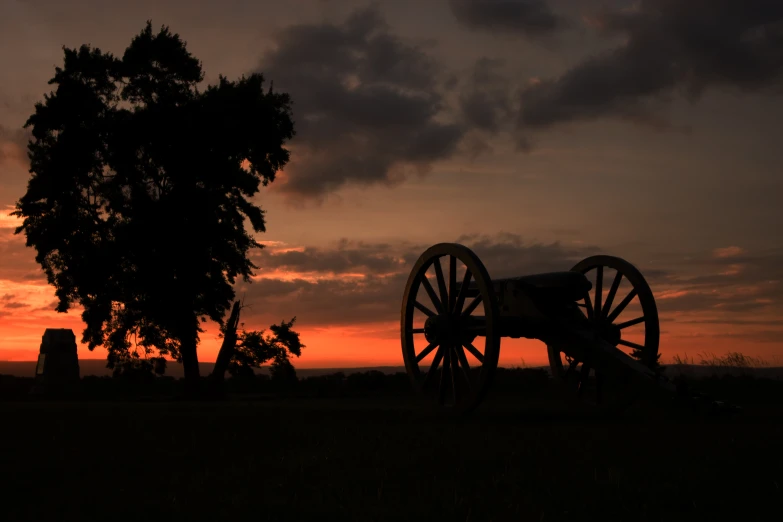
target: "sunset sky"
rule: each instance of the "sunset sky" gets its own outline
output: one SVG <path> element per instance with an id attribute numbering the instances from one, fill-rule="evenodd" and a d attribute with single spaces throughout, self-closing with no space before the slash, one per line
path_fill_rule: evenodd
<path id="1" fill-rule="evenodd" d="M 119 56 L 150 18 L 156 31 L 164 23 L 181 36 L 204 67 L 206 84 L 259 71 L 293 97 L 297 135 L 290 144 L 292 160 L 277 180 L 254 199 L 267 213 L 267 233 L 256 238 L 268 246 L 252 256 L 259 269 L 253 284 L 237 283 L 237 294 L 248 306 L 241 314 L 246 328 L 260 329 L 295 315 L 306 348 L 296 367 L 402 365 L 398 318 L 406 279 L 417 257 L 434 242 L 460 242 L 476 250 L 493 278 L 567 269 L 586 256 L 601 252 L 626 258 L 643 272 L 655 293 L 661 320 L 662 356 L 737 351 L 783 365 L 783 140 L 783 3 L 778 0 L 608 1 L 578 0 L 401 0 L 374 2 L 339 0 L 143 0 L 120 2 L 109 0 L 0 0 L 0 360 L 34 360 L 45 328 L 70 328 L 81 338 L 80 308 L 56 314 L 54 293 L 8 213 L 24 193 L 28 179 L 24 124 L 63 58 L 62 48 L 89 44 Z M 536 341 L 503 341 L 500 364 L 546 364 L 545 347 Z M 200 361 L 213 361 L 220 342 L 214 323 L 201 336 Z M 105 350 L 79 347 L 79 358 L 105 358 Z"/>

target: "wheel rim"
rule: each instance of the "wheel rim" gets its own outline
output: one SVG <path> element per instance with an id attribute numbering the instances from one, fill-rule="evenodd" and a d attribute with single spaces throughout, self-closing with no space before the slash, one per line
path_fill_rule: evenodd
<path id="1" fill-rule="evenodd" d="M 581 315 L 589 320 L 598 334 L 609 343 L 621 349 L 652 369 L 657 362 L 660 332 L 657 309 L 652 291 L 639 270 L 630 263 L 620 258 L 609 256 L 592 256 L 573 266 L 572 271 L 583 273 L 594 286 L 578 304 Z M 582 401 L 594 406 L 616 409 L 627 408 L 636 398 L 638 394 L 621 376 L 598 374 L 589 362 L 567 358 L 558 347 L 548 346 L 548 353 L 553 376 L 564 384 Z"/>
<path id="2" fill-rule="evenodd" d="M 434 398 L 437 405 L 450 409 L 469 411 L 476 407 L 484 397 L 494 375 L 499 355 L 499 339 L 495 325 L 498 315 L 497 302 L 487 270 L 476 255 L 468 248 L 457 244 L 443 243 L 431 247 L 420 256 L 409 277 L 403 298 L 401 324 L 402 347 L 406 370 L 416 391 L 429 398 Z M 463 291 L 470 286 L 476 287 L 472 292 Z M 484 343 L 476 342 L 483 335 Z"/>

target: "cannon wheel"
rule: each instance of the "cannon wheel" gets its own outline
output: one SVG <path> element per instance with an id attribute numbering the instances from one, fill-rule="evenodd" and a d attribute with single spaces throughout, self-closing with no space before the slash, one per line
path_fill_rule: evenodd
<path id="1" fill-rule="evenodd" d="M 595 273 L 593 299 L 589 291 L 578 304 L 580 308 L 578 312 L 586 317 L 602 337 L 615 346 L 632 350 L 631 355 L 650 368 L 654 368 L 657 363 L 660 331 L 657 309 L 652 291 L 639 270 L 629 262 L 617 257 L 600 255 L 586 258 L 571 269 L 591 277 Z M 559 348 L 551 345 L 547 347 L 553 378 L 561 383 L 571 395 L 575 395 L 583 402 L 603 410 L 621 412 L 633 404 L 640 394 L 621 376 L 606 375 L 596 371 L 587 362 L 566 358 Z M 605 286 L 604 275 L 605 269 L 610 269 L 616 272 L 605 299 L 603 293 Z M 625 297 L 618 301 L 617 294 L 624 279 L 630 284 L 630 289 Z M 620 317 L 633 302 L 640 311 Z M 643 338 L 643 344 L 627 340 L 628 334 Z"/>
<path id="2" fill-rule="evenodd" d="M 457 413 L 466 413 L 478 406 L 490 385 L 498 363 L 500 340 L 497 324 L 498 305 L 488 272 L 474 252 L 460 244 L 442 243 L 433 246 L 424 252 L 417 261 L 408 279 L 403 298 L 401 318 L 401 338 L 405 366 L 415 390 L 445 410 Z M 474 281 L 478 290 L 467 296 L 470 282 Z M 473 344 L 477 336 L 484 336 L 483 350 L 480 343 Z M 442 257 L 445 262 L 445 273 L 441 261 Z M 435 282 L 434 288 L 430 278 Z"/>

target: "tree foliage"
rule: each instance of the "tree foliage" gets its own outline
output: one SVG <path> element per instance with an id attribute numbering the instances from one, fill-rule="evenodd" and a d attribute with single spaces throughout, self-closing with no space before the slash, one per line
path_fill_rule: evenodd
<path id="1" fill-rule="evenodd" d="M 265 231 L 264 212 L 250 200 L 290 159 L 284 143 L 295 135 L 289 95 L 263 89 L 264 77 L 258 73 L 232 82 L 220 75 L 217 84 L 198 89 L 204 77 L 200 62 L 187 51 L 185 43 L 165 26 L 155 34 L 149 21 L 120 58 L 84 44 L 78 49 L 64 48 L 64 63 L 49 82 L 56 90 L 46 94 L 26 123 L 34 136 L 28 146 L 32 172 L 25 195 L 17 202 L 15 215 L 24 219 L 16 233 L 26 233 L 26 245 L 37 249 L 36 259 L 56 291 L 58 312 L 66 312 L 73 303 L 81 304 L 86 325 L 82 340 L 90 348 L 107 347 L 109 367 L 136 359 L 156 353 L 184 362 L 186 375 L 198 377 L 197 346 L 202 323 L 209 318 L 220 324 L 234 296 L 233 284 L 239 275 L 247 282 L 255 267 L 247 253 L 261 246 L 245 228 L 246 218 L 256 233 Z"/>
<path id="2" fill-rule="evenodd" d="M 265 331 L 249 331 L 243 330 L 238 333 L 238 338 L 233 357 L 228 366 L 228 370 L 231 375 L 240 377 L 254 375 L 253 368 L 258 368 L 271 360 L 271 376 L 273 380 L 284 381 L 296 380 L 296 372 L 290 360 L 291 355 L 299 357 L 304 346 L 300 341 L 299 334 L 292 329 L 295 317 L 288 322 L 282 321 L 269 327 L 271 334 L 265 335 Z"/>

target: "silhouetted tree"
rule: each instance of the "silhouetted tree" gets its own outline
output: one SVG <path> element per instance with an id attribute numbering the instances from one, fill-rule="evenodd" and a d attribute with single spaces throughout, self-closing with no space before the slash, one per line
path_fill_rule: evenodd
<path id="1" fill-rule="evenodd" d="M 227 370 L 234 377 L 255 377 L 254 368 L 258 368 L 271 360 L 271 378 L 276 381 L 297 381 L 296 372 L 289 358 L 290 354 L 299 357 L 304 346 L 300 341 L 299 334 L 292 329 L 296 317 L 290 321 L 269 327 L 273 335 L 264 336 L 264 331 L 238 331 L 241 306 L 238 300 L 233 306 L 229 319 L 221 325 L 220 329 L 223 340 L 211 377 L 214 392 L 221 394 L 225 374 Z"/>
<path id="2" fill-rule="evenodd" d="M 257 368 L 272 360 L 270 369 L 272 381 L 287 382 L 296 381 L 296 372 L 288 356 L 293 355 L 297 357 L 301 355 L 301 349 L 305 347 L 300 341 L 299 334 L 291 329 L 296 319 L 295 317 L 288 322 L 283 321 L 270 327 L 271 335 L 264 335 L 265 331 L 248 331 L 242 330 L 237 336 L 237 342 L 234 354 L 228 366 L 229 373 L 233 376 L 254 375 L 253 368 Z"/>
<path id="3" fill-rule="evenodd" d="M 57 312 L 66 312 L 75 301 L 84 307 L 82 317 L 86 324 L 82 340 L 91 348 L 106 346 L 110 368 L 132 358 L 132 348 L 173 357 L 183 364 L 189 391 L 193 391 L 199 377 L 197 350 L 201 323 L 208 317 L 220 324 L 235 294 L 232 286 L 239 274 L 247 282 L 255 267 L 248 257 L 248 250 L 261 247 L 245 229 L 244 221 L 247 217 L 256 233 L 266 231 L 263 211 L 249 201 L 289 161 L 289 151 L 282 145 L 295 135 L 289 94 L 263 90 L 264 77 L 258 73 L 232 82 L 221 76 L 216 84 L 199 91 L 203 75 L 200 62 L 187 51 L 185 43 L 165 26 L 155 35 L 150 23 L 133 39 L 121 59 L 85 44 L 78 49 L 64 48 L 64 64 L 48 83 L 57 89 L 46 95 L 26 124 L 33 136 L 28 145 L 32 175 L 25 194 L 17 203 L 14 214 L 25 219 L 15 233 L 26 232 L 26 244 L 37 249 L 36 259 L 57 291 Z"/>

